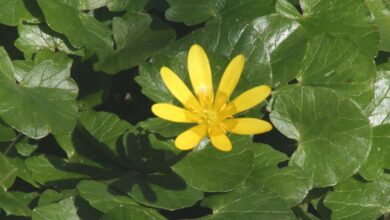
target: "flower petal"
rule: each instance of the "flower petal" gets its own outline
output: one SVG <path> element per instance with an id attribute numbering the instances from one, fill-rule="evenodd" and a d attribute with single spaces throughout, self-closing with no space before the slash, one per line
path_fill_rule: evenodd
<path id="1" fill-rule="evenodd" d="M 259 104 L 260 103 L 269 96 L 271 92 L 271 88 L 270 87 L 266 85 L 262 85 L 251 89 L 246 91 L 233 100 L 227 107 L 225 111 L 224 109 L 224 114 L 231 115 L 233 115 L 247 110 Z"/>
<path id="2" fill-rule="evenodd" d="M 214 96 L 213 91 L 212 78 L 210 66 L 209 61 L 207 55 L 201 46 L 194 44 L 190 49 L 188 56 L 188 69 L 191 82 L 195 93 L 198 97 L 201 103 L 202 104 L 211 105 Z"/>
<path id="3" fill-rule="evenodd" d="M 263 120 L 252 118 L 236 118 L 234 119 L 226 119 L 224 122 L 227 128 L 227 130 L 233 133 L 247 135 L 258 134 L 267 132 L 271 130 L 272 129 L 272 125 L 268 122 Z"/>
<path id="4" fill-rule="evenodd" d="M 197 117 L 195 114 L 187 110 L 170 104 L 162 103 L 157 103 L 159 104 L 154 104 L 152 107 L 152 112 L 157 116 L 163 119 L 175 122 L 189 123 L 193 123 L 197 121 L 196 119 Z"/>
<path id="5" fill-rule="evenodd" d="M 214 103 L 214 109 L 218 110 L 227 102 L 235 88 L 240 78 L 245 62 L 245 57 L 241 54 L 237 56 L 228 64 L 228 65 L 224 72 L 220 82 L 219 85 Z"/>
<path id="6" fill-rule="evenodd" d="M 175 141 L 175 145 L 178 149 L 183 150 L 188 150 L 193 148 L 198 145 L 201 140 L 206 136 L 207 132 L 207 126 L 204 124 L 200 124 L 198 125 L 193 127 L 185 131 L 178 136 L 177 137 Z"/>
<path id="7" fill-rule="evenodd" d="M 201 108 L 200 104 L 199 103 L 195 97 L 182 80 L 170 69 L 164 66 L 160 69 L 161 76 L 165 84 L 171 93 L 188 109 L 196 110 L 200 110 Z"/>
<path id="8" fill-rule="evenodd" d="M 225 132 L 218 128 L 212 128 L 210 132 L 209 131 L 209 135 L 211 142 L 215 148 L 216 147 L 219 150 L 224 151 L 226 152 L 231 150 L 232 149 L 232 145 L 229 139 L 225 133 Z"/>

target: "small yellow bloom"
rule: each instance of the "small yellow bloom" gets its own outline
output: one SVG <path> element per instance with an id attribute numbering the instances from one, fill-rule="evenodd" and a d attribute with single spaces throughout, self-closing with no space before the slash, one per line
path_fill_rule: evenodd
<path id="1" fill-rule="evenodd" d="M 208 136 L 212 144 L 218 149 L 222 151 L 231 151 L 232 145 L 226 134 L 228 132 L 245 135 L 259 134 L 272 130 L 272 125 L 265 121 L 253 118 L 233 118 L 233 115 L 247 110 L 257 105 L 270 95 L 271 91 L 270 87 L 265 85 L 259 86 L 246 91 L 230 102 L 229 99 L 238 82 L 244 67 L 245 59 L 242 54 L 235 57 L 228 65 L 223 75 L 216 93 L 214 94 L 211 71 L 207 56 L 203 48 L 195 44 L 190 49 L 188 57 L 188 68 L 190 79 L 195 95 L 189 89 L 184 83 L 173 71 L 166 67 L 162 67 L 160 71 L 163 81 L 171 93 L 183 104 L 184 108 L 165 103 L 154 104 L 151 111 L 157 116 L 163 119 L 175 122 L 184 123 L 196 123 L 199 124 L 185 131 L 178 136 L 175 141 L 176 147 L 181 150 L 188 150 L 194 148 L 206 136 Z"/>

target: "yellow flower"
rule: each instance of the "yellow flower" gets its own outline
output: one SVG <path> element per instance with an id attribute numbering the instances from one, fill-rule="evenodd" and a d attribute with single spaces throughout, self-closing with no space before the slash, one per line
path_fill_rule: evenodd
<path id="1" fill-rule="evenodd" d="M 157 116 L 163 119 L 175 122 L 184 123 L 196 123 L 199 124 L 185 131 L 178 136 L 175 141 L 176 147 L 181 150 L 188 150 L 194 148 L 204 137 L 208 136 L 213 146 L 222 151 L 231 151 L 232 145 L 226 134 L 228 132 L 244 135 L 260 134 L 272 130 L 272 125 L 265 121 L 253 118 L 233 118 L 233 115 L 247 110 L 257 105 L 270 95 L 271 91 L 270 87 L 265 85 L 259 86 L 246 91 L 231 101 L 229 99 L 238 82 L 244 67 L 245 59 L 242 54 L 237 56 L 230 62 L 225 70 L 216 93 L 214 94 L 211 71 L 207 55 L 201 46 L 195 44 L 190 49 L 188 56 L 188 69 L 191 83 L 196 96 L 192 93 L 182 80 L 171 70 L 164 66 L 160 71 L 162 79 L 169 90 L 185 108 L 181 108 L 167 103 L 160 103 L 152 105 L 152 112 Z"/>

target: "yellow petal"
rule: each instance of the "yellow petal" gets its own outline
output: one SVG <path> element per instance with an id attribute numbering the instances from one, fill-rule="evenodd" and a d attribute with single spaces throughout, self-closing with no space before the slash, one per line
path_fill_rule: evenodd
<path id="1" fill-rule="evenodd" d="M 160 71 L 162 79 L 169 90 L 187 109 L 198 110 L 202 109 L 199 103 L 195 97 L 185 84 L 173 71 L 166 67 L 162 67 Z"/>
<path id="2" fill-rule="evenodd" d="M 211 105 L 214 96 L 213 91 L 212 78 L 210 66 L 207 55 L 201 46 L 194 44 L 190 49 L 188 56 L 188 69 L 191 82 L 195 93 L 199 99 L 202 104 Z"/>
<path id="3" fill-rule="evenodd" d="M 209 133 L 210 140 L 214 147 L 215 147 L 219 150 L 224 151 L 226 152 L 231 150 L 232 149 L 232 145 L 229 139 L 226 135 L 225 132 L 218 128 L 212 128 L 210 132 Z"/>
<path id="4" fill-rule="evenodd" d="M 270 87 L 266 85 L 262 85 L 251 89 L 246 91 L 233 100 L 227 107 L 225 111 L 224 109 L 224 114 L 233 115 L 247 110 L 257 105 L 267 98 L 270 94 L 271 93 L 271 89 Z"/>
<path id="5" fill-rule="evenodd" d="M 236 118 L 234 119 L 227 119 L 223 122 L 226 126 L 227 130 L 233 133 L 247 135 L 258 134 L 267 132 L 271 130 L 272 129 L 272 125 L 268 122 L 263 120 L 252 118 Z"/>
<path id="6" fill-rule="evenodd" d="M 185 131 L 178 136 L 177 137 L 175 141 L 175 145 L 178 149 L 183 150 L 188 150 L 193 148 L 198 145 L 202 138 L 206 136 L 207 132 L 207 126 L 203 124 L 202 124 L 195 126 Z"/>
<path id="7" fill-rule="evenodd" d="M 175 122 L 189 123 L 193 123 L 196 122 L 196 118 L 197 118 L 195 114 L 189 111 L 170 104 L 162 103 L 157 103 L 159 104 L 154 104 L 152 107 L 152 112 L 157 116 L 163 119 Z"/>
<path id="8" fill-rule="evenodd" d="M 214 103 L 214 109 L 218 110 L 227 102 L 235 88 L 240 78 L 242 71 L 244 67 L 245 59 L 245 58 L 242 54 L 237 56 L 229 63 L 229 64 L 224 72 L 224 73 L 220 82 L 219 85 Z"/>

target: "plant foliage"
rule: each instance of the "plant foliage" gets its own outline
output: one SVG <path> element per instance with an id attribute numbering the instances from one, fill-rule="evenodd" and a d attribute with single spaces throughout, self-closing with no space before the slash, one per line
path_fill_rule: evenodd
<path id="1" fill-rule="evenodd" d="M 67 220 L 86 219 L 118 220 L 207 219 L 330 219 L 363 220 L 388 219 L 390 210 L 390 2 L 384 0 L 96 0 L 0 0 L 0 219 Z M 231 98 L 261 84 L 272 87 L 271 97 L 261 105 L 238 115 L 272 122 L 273 130 L 266 134 L 251 136 L 229 135 L 233 148 L 230 152 L 217 151 L 206 137 L 192 151 L 181 151 L 175 147 L 175 137 L 193 125 L 169 122 L 153 116 L 151 109 L 153 103 L 179 104 L 161 79 L 160 68 L 167 65 L 189 86 L 187 62 L 188 51 L 193 44 L 201 45 L 208 55 L 215 89 L 230 60 L 240 54 L 245 55 L 245 68 Z"/>

